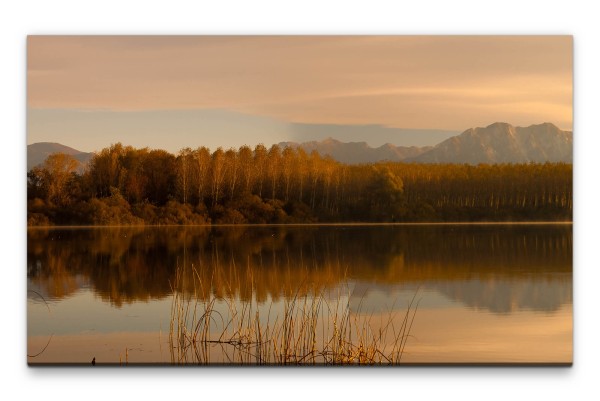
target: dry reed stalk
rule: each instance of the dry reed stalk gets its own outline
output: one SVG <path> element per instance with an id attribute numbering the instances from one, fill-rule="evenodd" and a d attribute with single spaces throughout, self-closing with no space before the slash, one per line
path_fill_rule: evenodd
<path id="1" fill-rule="evenodd" d="M 302 365 L 313 364 L 337 365 L 354 364 L 362 365 L 385 364 L 400 364 L 418 307 L 415 303 L 416 294 L 409 303 L 399 328 L 394 325 L 395 313 L 390 312 L 387 321 L 381 319 L 378 329 L 373 328 L 372 315 L 365 316 L 361 313 L 362 299 L 356 312 L 351 312 L 347 295 L 340 292 L 334 302 L 329 301 L 323 292 L 305 291 L 301 297 L 299 287 L 292 298 L 284 300 L 282 316 L 278 314 L 271 321 L 271 302 L 266 317 L 266 324 L 262 323 L 259 305 L 251 301 L 236 301 L 234 293 L 230 292 L 228 298 L 219 298 L 213 294 L 213 288 L 205 288 L 197 271 L 192 265 L 193 294 L 186 295 L 183 289 L 186 288 L 184 269 L 178 269 L 172 287 L 173 295 L 169 339 L 172 364 L 205 364 L 209 363 Z M 214 360 L 214 353 L 220 354 L 221 361 Z M 224 307 L 226 311 L 225 316 L 217 309 Z M 319 325 L 321 335 L 319 339 L 318 332 Z"/>

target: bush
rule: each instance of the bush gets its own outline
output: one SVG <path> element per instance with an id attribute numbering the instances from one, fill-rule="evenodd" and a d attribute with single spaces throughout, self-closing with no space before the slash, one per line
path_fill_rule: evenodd
<path id="1" fill-rule="evenodd" d="M 142 202 L 134 204 L 131 208 L 132 214 L 142 219 L 145 223 L 150 224 L 154 224 L 157 220 L 157 212 L 158 208 L 146 200 Z"/>
<path id="2" fill-rule="evenodd" d="M 52 224 L 47 216 L 41 213 L 28 213 L 27 224 L 27 226 L 48 226 L 52 225 Z"/>
<path id="3" fill-rule="evenodd" d="M 227 204 L 227 209 L 235 210 L 245 218 L 246 222 L 259 224 L 276 223 L 284 223 L 287 219 L 287 214 L 283 208 L 283 202 L 276 200 L 263 201 L 259 196 L 247 194 L 243 197 Z"/>
<path id="4" fill-rule="evenodd" d="M 175 200 L 170 200 L 164 206 L 157 209 L 156 214 L 156 219 L 152 224 L 165 225 L 201 225 L 210 224 L 210 219 L 204 214 L 195 213 L 192 207 L 188 204 L 182 204 Z M 203 208 L 196 208 L 200 212 Z"/>
<path id="5" fill-rule="evenodd" d="M 217 205 L 213 210 L 214 220 L 216 224 L 244 224 L 248 222 L 244 215 L 237 210 Z"/>
<path id="6" fill-rule="evenodd" d="M 127 201 L 121 196 L 118 190 L 111 188 L 111 197 L 101 199 L 93 198 L 88 202 L 84 202 L 79 212 L 82 217 L 88 219 L 90 224 L 99 225 L 143 225 L 145 221 L 131 213 L 131 207 Z"/>
<path id="7" fill-rule="evenodd" d="M 46 226 L 53 225 L 52 221 L 55 214 L 54 208 L 46 204 L 41 198 L 35 198 L 27 202 L 27 226 Z"/>
<path id="8" fill-rule="evenodd" d="M 295 201 L 292 201 L 285 204 L 284 209 L 288 216 L 286 222 L 291 223 L 314 223 L 318 221 L 317 217 L 314 216 L 310 207 L 304 203 Z"/>

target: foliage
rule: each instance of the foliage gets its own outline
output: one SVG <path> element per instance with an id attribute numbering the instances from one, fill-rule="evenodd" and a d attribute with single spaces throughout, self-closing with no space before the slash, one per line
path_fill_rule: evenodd
<path id="1" fill-rule="evenodd" d="M 140 225 L 145 223 L 141 218 L 134 216 L 131 212 L 131 207 L 115 187 L 111 187 L 111 196 L 102 199 L 92 198 L 78 211 L 82 217 L 87 216 L 89 224 L 96 225 Z"/>
<path id="2" fill-rule="evenodd" d="M 192 206 L 188 204 L 183 204 L 175 200 L 169 200 L 164 207 L 158 208 L 155 220 L 151 220 L 152 224 L 165 225 L 203 225 L 209 223 L 210 221 L 206 215 L 197 213 L 193 210 Z"/>
<path id="3" fill-rule="evenodd" d="M 28 171 L 28 224 L 205 224 L 351 222 L 521 221 L 572 220 L 572 165 L 563 163 L 476 165 L 396 163 L 387 162 L 374 164 L 346 165 L 312 151 L 310 155 L 299 149 L 257 146 L 253 149 L 243 145 L 238 151 L 218 149 L 212 153 L 205 147 L 183 149 L 175 156 L 163 150 L 136 149 L 132 147 L 115 144 L 97 153 L 86 171 L 79 175 L 75 173 L 76 163 L 69 155 L 52 154 L 45 164 Z"/>

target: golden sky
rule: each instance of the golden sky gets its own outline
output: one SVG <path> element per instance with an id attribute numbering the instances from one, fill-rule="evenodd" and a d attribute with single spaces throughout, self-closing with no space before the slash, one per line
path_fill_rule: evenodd
<path id="1" fill-rule="evenodd" d="M 182 110 L 224 110 L 286 123 L 355 125 L 373 124 L 388 127 L 453 130 L 461 132 L 474 126 L 485 126 L 497 121 L 523 126 L 549 121 L 564 129 L 572 130 L 572 36 L 127 36 L 30 36 L 28 40 L 27 89 L 29 110 L 63 110 L 117 112 L 177 111 Z"/>

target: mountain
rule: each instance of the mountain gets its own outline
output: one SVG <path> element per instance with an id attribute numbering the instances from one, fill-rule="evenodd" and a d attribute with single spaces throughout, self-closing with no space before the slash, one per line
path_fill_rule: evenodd
<path id="1" fill-rule="evenodd" d="M 546 123 L 524 127 L 515 127 L 509 124 L 497 122 L 484 128 L 471 128 L 432 147 L 407 147 L 388 144 L 375 148 L 368 146 L 366 142 L 351 142 L 345 143 L 331 138 L 318 142 L 314 141 L 302 143 L 290 142 L 278 143 L 282 147 L 303 148 L 308 154 L 314 150 L 323 155 L 329 155 L 336 160 L 349 164 L 370 163 L 381 161 L 398 161 L 422 163 L 449 163 L 470 164 L 489 163 L 567 162 L 573 163 L 573 139 L 571 131 L 564 131 L 550 123 Z"/>
<path id="2" fill-rule="evenodd" d="M 28 171 L 34 167 L 43 164 L 47 157 L 51 154 L 61 152 L 72 156 L 81 163 L 81 169 L 90 161 L 94 154 L 95 153 L 88 153 L 80 151 L 58 143 L 41 142 L 39 143 L 35 143 L 27 146 L 27 169 Z"/>
<path id="3" fill-rule="evenodd" d="M 428 151 L 414 157 L 406 158 L 407 162 L 432 163 L 465 163 L 469 164 L 488 163 L 517 163 L 540 162 L 562 162 L 573 163 L 573 137 L 571 131 L 564 131 L 550 123 L 546 123 L 524 127 L 515 127 L 506 123 L 495 123 L 483 128 L 471 128 L 459 135 L 445 140 Z"/>
<path id="4" fill-rule="evenodd" d="M 372 148 L 365 142 L 341 142 L 332 138 L 328 138 L 322 141 L 314 141 L 301 143 L 291 142 L 283 142 L 279 143 L 279 147 L 284 147 L 301 148 L 309 154 L 314 150 L 323 155 L 329 155 L 334 159 L 341 162 L 351 164 L 370 163 L 387 160 L 388 161 L 401 161 L 410 157 L 415 157 L 433 148 L 431 146 L 423 147 L 417 147 L 413 146 L 409 147 L 399 146 L 395 146 L 389 143 L 376 148 Z"/>
<path id="5" fill-rule="evenodd" d="M 371 147 L 365 142 L 344 142 L 331 138 L 323 140 L 300 143 L 294 142 L 279 142 L 280 147 L 303 148 L 308 154 L 314 150 L 323 156 L 328 155 L 338 161 L 349 164 L 372 163 L 381 161 L 427 163 L 457 163 L 462 164 L 499 163 L 558 162 L 573 163 L 573 136 L 571 131 L 564 131 L 550 123 L 546 123 L 524 127 L 515 127 L 506 123 L 497 122 L 486 127 L 471 128 L 434 146 L 417 147 L 396 146 L 388 143 L 376 148 Z M 50 153 L 61 152 L 71 155 L 82 163 L 81 171 L 95 153 L 82 152 L 60 144 L 44 142 L 28 145 L 27 154 L 27 169 L 43 163 Z"/>

